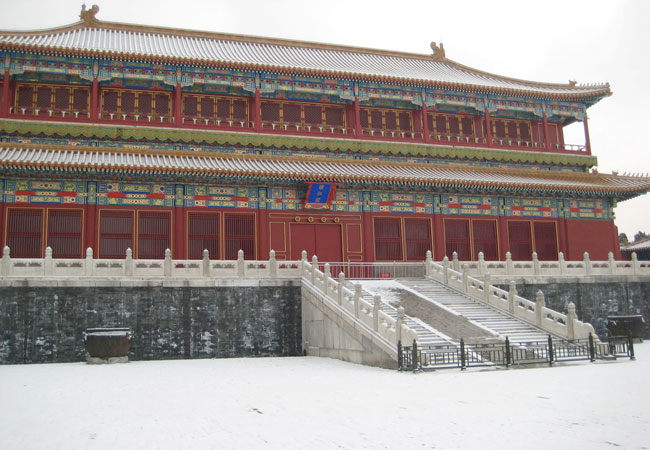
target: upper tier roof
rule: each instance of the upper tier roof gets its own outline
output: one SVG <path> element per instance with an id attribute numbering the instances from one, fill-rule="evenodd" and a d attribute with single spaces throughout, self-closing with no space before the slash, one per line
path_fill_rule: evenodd
<path id="1" fill-rule="evenodd" d="M 510 78 L 484 72 L 464 66 L 446 58 L 443 50 L 437 49 L 434 55 L 413 54 L 361 48 L 236 35 L 183 30 L 99 21 L 93 16 L 98 10 L 82 11 L 83 20 L 65 27 L 38 31 L 0 31 L 0 49 L 52 52 L 84 56 L 93 56 L 230 67 L 245 69 L 290 72 L 366 80 L 389 81 L 408 84 L 431 85 L 472 90 L 567 99 L 597 99 L 610 94 L 609 84 L 587 85 L 541 83 Z"/>

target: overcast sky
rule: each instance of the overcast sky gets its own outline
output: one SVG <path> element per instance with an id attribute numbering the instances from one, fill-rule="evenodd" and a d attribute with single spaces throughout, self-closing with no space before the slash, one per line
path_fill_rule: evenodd
<path id="1" fill-rule="evenodd" d="M 588 110 L 592 152 L 598 157 L 600 173 L 612 171 L 650 173 L 650 158 L 648 154 L 648 111 L 650 104 L 650 1 L 587 1 L 547 0 L 543 2 L 509 1 L 496 0 L 445 2 L 436 1 L 332 0 L 321 2 L 278 0 L 213 1 L 195 0 L 98 0 L 100 20 L 283 38 L 430 54 L 430 41 L 444 42 L 447 57 L 464 65 L 506 76 L 545 82 L 566 82 L 570 79 L 583 83 L 610 82 L 613 94 Z M 0 0 L 0 29 L 37 29 L 61 26 L 77 21 L 82 2 L 78 0 Z M 627 233 L 630 238 L 640 229 L 650 233 L 650 193 L 641 197 L 621 203 L 616 210 L 618 231 Z M 567 143 L 585 143 L 581 125 L 565 130 Z"/>

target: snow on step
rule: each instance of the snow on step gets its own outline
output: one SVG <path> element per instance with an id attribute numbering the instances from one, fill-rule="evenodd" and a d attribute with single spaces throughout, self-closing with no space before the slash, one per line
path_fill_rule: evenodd
<path id="1" fill-rule="evenodd" d="M 432 300 L 476 323 L 504 337 L 509 337 L 511 343 L 537 341 L 543 341 L 547 339 L 548 334 L 540 329 L 493 307 L 443 285 L 433 280 L 425 279 L 400 279 L 400 283 L 423 296 Z"/>

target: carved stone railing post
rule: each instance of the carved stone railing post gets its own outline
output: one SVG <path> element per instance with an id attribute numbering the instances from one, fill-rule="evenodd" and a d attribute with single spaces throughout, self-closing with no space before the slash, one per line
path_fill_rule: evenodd
<path id="1" fill-rule="evenodd" d="M 379 295 L 375 295 L 373 299 L 374 300 L 373 309 L 373 329 L 376 333 L 377 332 L 379 328 L 379 312 L 381 309 L 381 298 Z"/>
<path id="2" fill-rule="evenodd" d="M 455 271 L 460 271 L 460 263 L 458 258 L 458 254 L 455 250 L 452 254 L 452 266 Z"/>
<path id="3" fill-rule="evenodd" d="M 466 263 L 462 265 L 462 291 L 464 292 L 468 292 L 468 266 Z"/>
<path id="4" fill-rule="evenodd" d="M 240 278 L 245 278 L 245 264 L 244 253 L 242 249 L 238 250 L 236 267 L 237 269 L 237 277 Z"/>
<path id="5" fill-rule="evenodd" d="M 2 263 L 0 269 L 1 273 L 0 274 L 5 277 L 10 275 L 11 271 L 11 267 L 10 248 L 9 246 L 5 246 L 3 249 Z"/>
<path id="6" fill-rule="evenodd" d="M 591 263 L 589 254 L 588 252 L 584 252 L 584 263 L 585 273 L 587 276 L 591 275 L 592 271 Z"/>
<path id="7" fill-rule="evenodd" d="M 164 277 L 171 277 L 172 275 L 172 264 L 171 251 L 169 248 L 165 250 L 164 269 Z"/>
<path id="8" fill-rule="evenodd" d="M 94 272 L 94 264 L 93 249 L 89 246 L 86 251 L 86 255 L 84 267 L 84 272 L 85 276 L 93 276 Z"/>
<path id="9" fill-rule="evenodd" d="M 562 275 L 566 274 L 566 268 L 567 270 L 564 254 L 563 252 L 559 252 L 558 256 L 558 260 L 560 272 L 560 275 Z"/>
<path id="10" fill-rule="evenodd" d="M 133 275 L 133 271 L 134 267 L 133 264 L 132 251 L 129 247 L 128 249 L 127 247 L 126 254 L 124 265 L 124 275 L 127 277 L 132 277 Z"/>
<path id="11" fill-rule="evenodd" d="M 204 249 L 202 255 L 202 276 L 205 277 L 210 277 L 210 268 L 209 251 L 208 249 Z"/>
<path id="12" fill-rule="evenodd" d="M 318 269 L 318 259 L 316 255 L 313 255 L 312 259 L 311 276 L 311 282 L 314 287 L 316 286 L 316 272 Z"/>
<path id="13" fill-rule="evenodd" d="M 425 264 L 425 275 L 426 277 L 430 277 L 431 273 L 432 253 L 429 249 L 426 253 Z"/>
<path id="14" fill-rule="evenodd" d="M 304 276 L 306 275 L 308 268 L 307 252 L 304 249 L 301 253 L 301 258 L 300 262 L 301 270 L 301 275 Z"/>
<path id="15" fill-rule="evenodd" d="M 277 278 L 278 276 L 278 266 L 276 258 L 276 252 L 272 249 L 269 253 L 269 277 L 272 278 Z"/>
<path id="16" fill-rule="evenodd" d="M 491 284 L 491 275 L 489 272 L 485 274 L 483 282 L 484 295 L 484 299 L 487 304 L 491 303 L 490 302 L 491 290 L 490 282 Z"/>
<path id="17" fill-rule="evenodd" d="M 614 259 L 614 253 L 610 251 L 608 254 L 608 264 L 609 274 L 613 276 L 616 272 L 616 263 Z"/>
<path id="18" fill-rule="evenodd" d="M 342 305 L 343 299 L 343 293 L 345 285 L 345 276 L 344 272 L 340 272 L 339 275 L 338 280 L 339 286 L 338 284 L 337 295 L 337 300 L 339 305 Z"/>
<path id="19" fill-rule="evenodd" d="M 43 272 L 44 276 L 49 276 L 53 275 L 53 265 L 52 252 L 53 254 L 52 248 L 48 246 L 45 250 L 45 257 L 43 263 Z"/>
<path id="20" fill-rule="evenodd" d="M 535 276 L 536 276 L 540 275 L 541 271 L 540 270 L 540 263 L 539 261 L 537 252 L 533 252 L 532 254 L 533 270 Z"/>
<path id="21" fill-rule="evenodd" d="M 543 292 L 539 289 L 536 294 L 536 305 L 535 309 L 536 317 L 536 325 L 542 328 L 542 321 L 544 316 L 545 302 L 545 298 Z"/>
<path id="22" fill-rule="evenodd" d="M 479 252 L 478 255 L 478 267 L 479 275 L 483 275 L 486 271 L 487 270 L 483 252 Z"/>
<path id="23" fill-rule="evenodd" d="M 362 288 L 361 284 L 357 283 L 356 285 L 355 283 L 354 298 L 354 309 L 355 317 L 359 318 L 360 308 L 360 303 L 362 296 Z"/>
<path id="24" fill-rule="evenodd" d="M 509 284 L 508 299 L 509 312 L 514 315 L 515 313 L 515 297 L 518 293 L 516 287 L 516 282 L 512 279 Z"/>
<path id="25" fill-rule="evenodd" d="M 405 312 L 404 313 L 404 308 L 400 306 L 398 309 L 398 313 L 396 323 L 396 331 L 395 329 L 396 335 L 396 343 L 402 341 L 402 326 L 404 322 Z"/>
<path id="26" fill-rule="evenodd" d="M 447 256 L 446 255 L 443 259 L 442 263 L 443 269 L 443 281 L 445 285 L 448 285 L 449 281 L 449 260 Z"/>
<path id="27" fill-rule="evenodd" d="M 329 281 L 331 277 L 331 272 L 330 265 L 329 263 L 325 263 L 323 275 L 323 290 L 326 296 L 329 296 Z"/>
<path id="28" fill-rule="evenodd" d="M 634 275 L 637 275 L 638 269 L 638 261 L 636 252 L 632 252 L 631 257 L 633 272 Z"/>
<path id="29" fill-rule="evenodd" d="M 509 252 L 506 252 L 506 274 L 510 275 L 514 273 L 514 264 L 513 264 L 511 252 L 507 251 Z"/>
<path id="30" fill-rule="evenodd" d="M 567 321 L 566 326 L 567 324 L 567 332 L 568 336 L 567 336 L 569 340 L 575 339 L 575 322 L 577 319 L 576 308 L 574 303 L 570 302 L 568 305 Z"/>

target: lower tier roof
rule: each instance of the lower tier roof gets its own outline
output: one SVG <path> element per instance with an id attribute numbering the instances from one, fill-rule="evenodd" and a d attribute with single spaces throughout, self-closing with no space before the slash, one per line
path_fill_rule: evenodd
<path id="1" fill-rule="evenodd" d="M 114 148 L 59 146 L 11 146 L 0 147 L 0 165 L 5 170 L 24 170 L 47 173 L 52 171 L 74 173 L 110 173 L 131 175 L 146 174 L 169 176 L 232 177 L 260 178 L 260 180 L 337 182 L 367 184 L 416 185 L 444 190 L 452 189 L 521 192 L 558 195 L 581 195 L 627 199 L 643 194 L 650 189 L 650 178 L 610 174 L 561 172 L 453 165 L 375 161 L 334 160 L 322 157 L 309 158 L 256 155 L 238 155 L 209 152 L 166 152 L 147 150 L 123 150 Z"/>

